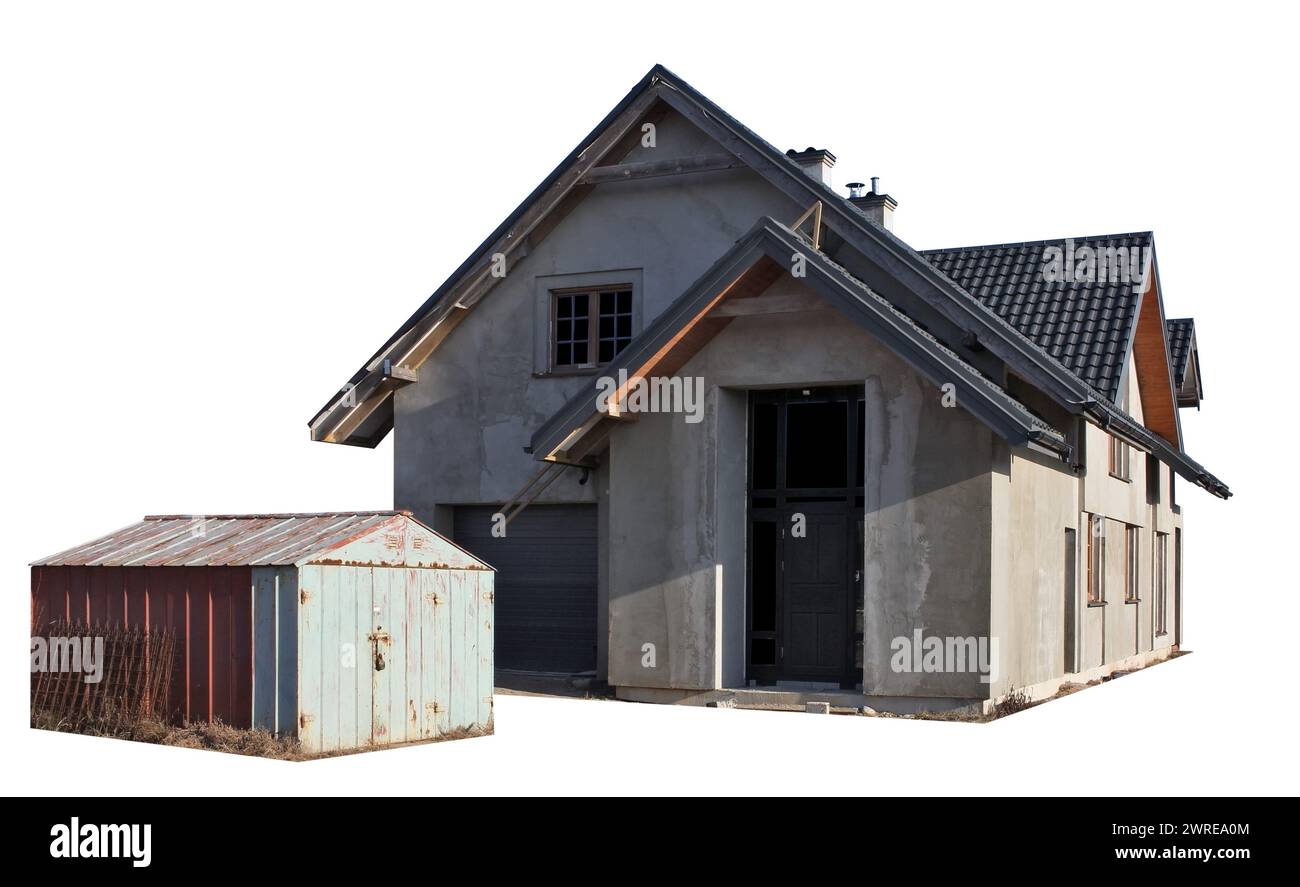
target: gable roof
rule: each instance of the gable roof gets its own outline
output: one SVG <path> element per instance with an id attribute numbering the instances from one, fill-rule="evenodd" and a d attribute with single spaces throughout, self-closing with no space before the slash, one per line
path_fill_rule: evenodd
<path id="1" fill-rule="evenodd" d="M 757 296 L 781 274 L 795 252 L 806 258 L 804 283 L 849 318 L 861 325 L 937 386 L 951 382 L 957 387 L 957 402 L 1011 443 L 1031 445 L 1063 457 L 1071 451 L 1062 433 L 1054 429 L 979 370 L 913 320 L 783 224 L 764 217 L 605 368 L 604 375 L 616 378 L 623 369 L 631 379 L 670 375 L 730 322 L 712 312 L 725 302 Z M 576 395 L 535 432 L 530 446 L 536 458 L 580 464 L 586 439 L 600 440 L 616 420 L 598 408 L 599 393 L 594 388 Z"/>
<path id="2" fill-rule="evenodd" d="M 892 233 L 869 222 L 864 214 L 826 184 L 807 175 L 798 164 L 663 66 L 657 64 L 533 192 L 309 422 L 314 440 L 374 447 L 392 428 L 392 392 L 415 378 L 414 371 L 436 344 L 497 281 L 488 272 L 492 254 L 503 253 L 510 259 L 527 254 L 529 233 L 549 210 L 566 207 L 574 196 L 582 197 L 585 177 L 606 154 L 613 153 L 645 113 L 661 100 L 798 204 L 806 206 L 820 200 L 826 208 L 822 223 L 874 261 L 881 275 L 896 279 L 983 344 L 1000 343 L 1000 356 L 1022 375 L 1077 412 L 1094 394 L 1080 389 L 1074 375 L 1044 369 L 1040 364 L 1041 349 L 968 294 Z"/>
<path id="3" fill-rule="evenodd" d="M 375 447 L 392 428 L 392 392 L 410 380 L 413 369 L 405 364 L 417 346 L 446 332 L 457 322 L 457 314 L 468 310 L 484 292 L 460 300 L 474 284 L 489 287 L 496 281 L 487 272 L 493 254 L 501 253 L 512 263 L 527 254 L 531 230 L 548 214 L 582 186 L 581 177 L 611 150 L 616 149 L 627 132 L 658 99 L 657 82 L 667 70 L 656 64 L 595 127 L 425 301 L 308 422 L 313 440 Z M 371 417 L 350 426 L 348 412 L 360 409 L 371 399 L 378 401 Z"/>
<path id="4" fill-rule="evenodd" d="M 312 439 L 374 447 L 392 426 L 392 396 L 396 388 L 414 378 L 414 372 L 441 339 L 496 282 L 488 272 L 493 252 L 503 253 L 509 260 L 527 255 L 530 232 L 548 230 L 541 224 L 551 210 L 562 211 L 584 195 L 585 178 L 602 158 L 629 147 L 628 135 L 650 109 L 662 101 L 801 207 L 823 203 L 822 223 L 868 263 L 854 275 L 873 290 L 900 284 L 962 332 L 963 347 L 986 348 L 1014 372 L 1071 413 L 1087 415 L 1108 427 L 1133 428 L 1127 440 L 1158 455 L 1190 480 L 1219 495 L 1228 496 L 1227 487 L 1171 445 L 1115 408 L 1108 398 L 889 231 L 870 222 L 864 214 L 823 182 L 808 175 L 792 160 L 663 66 L 657 64 L 584 140 L 393 337 L 311 421 Z"/>
<path id="5" fill-rule="evenodd" d="M 379 551 L 367 552 L 374 564 L 420 563 L 428 553 L 449 566 L 491 569 L 402 510 L 303 514 L 185 515 L 156 515 L 84 544 L 35 562 L 31 566 L 276 566 L 299 565 L 333 554 L 339 555 L 372 537 L 379 537 Z"/>
<path id="6" fill-rule="evenodd" d="M 1121 381 L 1138 314 L 1140 280 L 1047 281 L 1045 272 L 1048 248 L 1065 249 L 1068 242 L 1076 251 L 1085 246 L 1097 251 L 1125 249 L 1124 255 L 1144 256 L 1154 247 L 1151 232 L 1140 232 L 919 251 L 924 257 L 1009 324 L 1043 348 L 1077 376 L 1116 404 L 1121 403 Z"/>

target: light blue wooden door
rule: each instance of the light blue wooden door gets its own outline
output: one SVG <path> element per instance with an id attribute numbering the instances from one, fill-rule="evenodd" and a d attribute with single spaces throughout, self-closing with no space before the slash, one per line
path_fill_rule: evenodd
<path id="1" fill-rule="evenodd" d="M 393 606 L 392 569 L 373 569 L 373 599 L 371 631 L 368 637 L 369 645 L 369 666 L 371 674 L 372 704 L 371 743 L 378 745 L 391 743 L 390 718 L 393 671 L 390 667 L 392 655 L 392 628 L 394 617 L 405 609 Z"/>

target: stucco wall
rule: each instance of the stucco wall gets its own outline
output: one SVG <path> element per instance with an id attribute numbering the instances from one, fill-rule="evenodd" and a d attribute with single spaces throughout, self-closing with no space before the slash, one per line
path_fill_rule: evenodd
<path id="1" fill-rule="evenodd" d="M 1076 477 L 1061 464 L 1020 449 L 1001 457 L 1008 469 L 994 493 L 994 632 L 1000 637 L 1003 665 L 994 695 L 1069 676 L 1074 671 L 1065 660 L 1066 606 L 1065 527 L 1077 528 L 1076 586 L 1078 665 L 1083 672 L 1173 644 L 1176 622 L 1174 529 L 1181 526 L 1181 515 L 1171 507 L 1169 467 L 1158 463 L 1158 502 L 1148 496 L 1147 454 L 1131 450 L 1130 482 L 1109 473 L 1109 435 L 1097 425 L 1085 424 L 1082 456 L 1086 471 Z M 1106 603 L 1088 605 L 1088 514 L 1102 515 L 1106 552 Z M 1156 590 L 1153 549 L 1156 531 L 1168 534 L 1167 634 L 1155 635 L 1154 624 Z M 1138 600 L 1125 599 L 1126 560 L 1124 531 L 1127 525 L 1137 527 Z M 1131 372 L 1125 378 L 1128 412 L 1140 421 L 1143 411 L 1136 380 Z"/>
<path id="2" fill-rule="evenodd" d="M 506 502 L 541 466 L 523 450 L 536 428 L 580 389 L 594 385 L 595 373 L 578 376 L 548 376 L 535 374 L 535 308 L 539 277 L 609 271 L 610 282 L 619 282 L 631 271 L 640 272 L 640 322 L 649 323 L 763 215 L 793 218 L 797 208 L 748 169 L 597 185 L 471 312 L 419 370 L 419 381 L 396 392 L 394 506 L 411 509 L 420 517 L 438 522 L 437 505 Z M 656 149 L 639 148 L 629 160 L 660 159 L 721 150 L 682 119 L 671 115 L 659 123 Z M 569 472 L 548 490 L 540 502 L 593 502 L 593 485 L 578 486 L 575 472 Z"/>
<path id="3" fill-rule="evenodd" d="M 995 564 L 992 585 L 992 635 L 998 639 L 999 659 L 996 679 L 992 685 L 994 696 L 1061 676 L 1065 670 L 1066 581 L 1067 575 L 1066 528 L 1078 528 L 1078 480 L 1065 462 L 1021 448 L 1013 450 L 999 439 L 996 446 L 999 469 L 994 476 L 993 540 Z"/>
<path id="4" fill-rule="evenodd" d="M 988 634 L 992 433 L 962 409 L 943 407 L 941 392 L 855 324 L 829 310 L 738 318 L 684 366 L 679 374 L 704 378 L 707 394 L 706 420 L 693 425 L 674 415 L 646 415 L 615 430 L 610 439 L 611 478 L 610 521 L 612 544 L 623 553 L 610 563 L 610 683 L 625 686 L 705 690 L 730 685 L 743 675 L 744 537 L 745 388 L 866 384 L 867 413 L 865 546 L 866 658 L 864 681 L 869 693 L 973 697 L 980 695 L 977 675 L 895 674 L 889 666 L 891 640 L 921 627 L 927 634 Z M 799 283 L 786 276 L 765 295 L 805 292 Z M 646 643 L 655 645 L 655 668 L 642 666 Z"/>
<path id="5" fill-rule="evenodd" d="M 737 319 L 680 372 L 706 379 L 706 419 L 692 426 L 677 416 L 644 416 L 614 432 L 602 469 L 584 486 L 570 470 L 542 496 L 541 502 L 599 502 L 602 649 L 608 641 L 609 681 L 626 686 L 699 689 L 738 685 L 744 677 L 746 387 L 865 384 L 867 416 L 864 598 L 866 610 L 864 685 L 868 693 L 906 697 L 985 698 L 991 689 L 973 673 L 907 673 L 890 668 L 891 641 L 920 629 L 925 636 L 999 637 L 999 687 L 1022 686 L 1063 670 L 1063 528 L 1079 528 L 1080 656 L 1085 667 L 1172 642 L 1176 607 L 1172 598 L 1173 530 L 1182 520 L 1169 506 L 1168 469 L 1161 467 L 1161 503 L 1147 503 L 1146 460 L 1135 454 L 1130 484 L 1108 476 L 1105 432 L 1089 425 L 1084 445 L 1087 472 L 1081 481 L 1044 459 L 1011 451 L 963 409 L 943 407 L 939 391 L 856 326 L 830 310 Z M 648 324 L 764 214 L 789 220 L 802 211 L 748 170 L 733 171 L 598 185 L 483 299 L 395 399 L 394 501 L 448 533 L 452 504 L 503 503 L 541 467 L 524 449 L 535 429 L 577 392 L 594 384 L 596 373 L 564 377 L 537 372 L 538 298 L 550 277 L 608 272 L 611 281 L 636 276 L 640 324 Z M 1110 604 L 1097 609 L 1084 606 L 1086 528 L 1081 514 L 1091 511 L 1108 516 Z M 720 150 L 681 118 L 671 115 L 659 123 L 655 150 L 639 148 L 627 160 L 665 159 Z M 1170 533 L 1170 634 L 1152 636 L 1152 528 Z M 1123 604 L 1122 522 L 1141 527 L 1144 600 Z M 646 643 L 656 644 L 656 668 L 641 666 Z M 1129 379 L 1132 413 L 1141 416 L 1135 380 Z M 771 292 L 802 291 L 788 277 Z"/>

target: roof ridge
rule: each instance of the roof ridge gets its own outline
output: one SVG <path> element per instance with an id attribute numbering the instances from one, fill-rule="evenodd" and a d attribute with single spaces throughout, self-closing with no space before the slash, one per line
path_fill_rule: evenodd
<path id="1" fill-rule="evenodd" d="M 1154 231 L 1139 231 L 1050 238 L 1010 242 L 986 244 L 971 244 L 959 246 L 923 249 L 917 250 L 921 255 L 971 250 L 1022 247 L 1043 245 L 1063 242 L 1067 240 L 1080 241 L 1114 239 L 1128 237 L 1146 237 L 1154 240 Z"/>

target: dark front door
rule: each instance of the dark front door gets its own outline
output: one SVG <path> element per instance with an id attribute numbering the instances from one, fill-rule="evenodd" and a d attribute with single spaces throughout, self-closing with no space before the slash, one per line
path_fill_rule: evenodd
<path id="1" fill-rule="evenodd" d="M 850 516 L 842 503 L 787 504 L 785 526 L 788 541 L 784 548 L 784 669 L 786 677 L 799 680 L 840 681 L 845 678 L 847 629 L 848 579 L 847 573 Z M 805 535 L 801 538 L 794 534 L 801 514 Z"/>
<path id="2" fill-rule="evenodd" d="M 750 393 L 748 678 L 757 682 L 806 681 L 854 687 L 859 684 L 861 637 L 862 392 L 862 388 L 824 388 Z"/>

